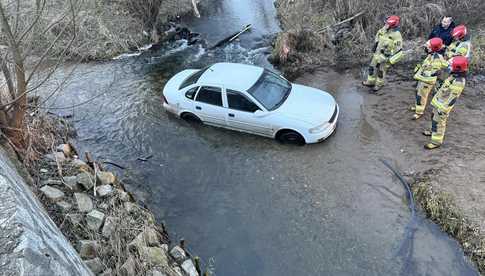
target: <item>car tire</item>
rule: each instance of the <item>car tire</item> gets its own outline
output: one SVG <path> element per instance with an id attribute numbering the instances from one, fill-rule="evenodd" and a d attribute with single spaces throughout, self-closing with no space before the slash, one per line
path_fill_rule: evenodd
<path id="1" fill-rule="evenodd" d="M 197 116 L 194 114 L 187 112 L 183 113 L 182 113 L 180 117 L 185 121 L 191 124 L 199 125 L 202 124 L 202 120 Z"/>
<path id="2" fill-rule="evenodd" d="M 300 145 L 301 146 L 306 144 L 304 139 L 302 135 L 295 131 L 289 130 L 284 130 L 279 132 L 277 136 L 277 140 L 284 144 Z"/>

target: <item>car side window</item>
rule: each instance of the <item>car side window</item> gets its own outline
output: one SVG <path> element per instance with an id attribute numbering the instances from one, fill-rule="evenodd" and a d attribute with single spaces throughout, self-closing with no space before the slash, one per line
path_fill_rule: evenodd
<path id="1" fill-rule="evenodd" d="M 196 87 L 189 89 L 185 94 L 186 98 L 193 100 L 194 100 L 196 93 L 199 88 L 200 87 Z"/>
<path id="2" fill-rule="evenodd" d="M 260 110 L 260 108 L 255 104 L 239 92 L 232 90 L 227 89 L 229 90 L 225 91 L 227 92 L 227 96 L 229 108 L 241 111 L 253 113 L 258 110 Z"/>
<path id="3" fill-rule="evenodd" d="M 201 88 L 197 94 L 196 101 L 218 106 L 223 106 L 222 99 L 222 89 L 218 87 L 205 86 L 201 87 Z"/>

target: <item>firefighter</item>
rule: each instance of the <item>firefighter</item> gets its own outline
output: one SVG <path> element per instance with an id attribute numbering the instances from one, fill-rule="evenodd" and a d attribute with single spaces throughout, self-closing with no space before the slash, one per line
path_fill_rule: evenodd
<path id="1" fill-rule="evenodd" d="M 465 25 L 460 25 L 455 27 L 452 32 L 453 42 L 447 47 L 445 55 L 447 59 L 451 59 L 452 57 L 459 56 L 463 56 L 467 58 L 469 63 L 471 58 L 471 46 L 470 37 L 467 29 Z"/>
<path id="2" fill-rule="evenodd" d="M 441 38 L 436 37 L 429 40 L 426 44 L 427 50 L 429 53 L 421 65 L 416 66 L 414 78 L 418 81 L 415 107 L 411 109 L 416 111 L 412 118 L 416 120 L 421 118 L 424 113 L 430 91 L 433 91 L 439 75 L 442 70 L 448 67 L 448 62 L 444 59 L 443 54 L 445 46 Z"/>
<path id="3" fill-rule="evenodd" d="M 458 98 L 459 98 L 465 87 L 466 79 L 466 74 L 468 70 L 468 59 L 463 56 L 457 56 L 450 59 L 449 64 L 450 74 L 432 100 L 431 103 L 433 107 L 433 114 L 431 131 L 424 131 L 423 134 L 427 136 L 431 136 L 431 142 L 425 145 L 425 149 L 434 149 L 440 147 L 443 143 L 445 131 L 449 114 L 452 110 Z"/>
<path id="4" fill-rule="evenodd" d="M 361 83 L 366 86 L 373 87 L 373 91 L 378 91 L 384 84 L 386 72 L 390 66 L 398 62 L 403 57 L 402 46 L 402 37 L 400 31 L 400 17 L 395 15 L 387 17 L 385 26 L 378 31 L 375 37 L 374 53 L 368 70 L 367 80 Z"/>

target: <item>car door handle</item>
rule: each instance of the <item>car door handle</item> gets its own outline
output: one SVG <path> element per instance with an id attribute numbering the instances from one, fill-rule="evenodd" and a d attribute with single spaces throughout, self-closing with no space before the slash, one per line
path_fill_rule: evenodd
<path id="1" fill-rule="evenodd" d="M 228 117 L 235 117 L 235 114 L 231 113 L 227 114 L 230 116 Z"/>
<path id="2" fill-rule="evenodd" d="M 197 111 L 198 110 L 202 110 L 203 109 L 199 106 L 196 106 Z"/>

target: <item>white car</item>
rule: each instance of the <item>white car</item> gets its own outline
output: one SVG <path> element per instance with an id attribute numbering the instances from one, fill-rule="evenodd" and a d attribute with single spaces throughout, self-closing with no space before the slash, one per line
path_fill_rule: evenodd
<path id="1" fill-rule="evenodd" d="M 268 70 L 255 66 L 231 63 L 218 63 L 200 70 L 185 70 L 172 77 L 165 86 L 163 92 L 163 105 L 166 110 L 186 120 L 274 138 L 283 142 L 299 144 L 320 142 L 324 140 L 334 132 L 339 114 L 339 108 L 334 98 L 326 92 L 313 88 L 291 83 L 282 77 Z"/>

